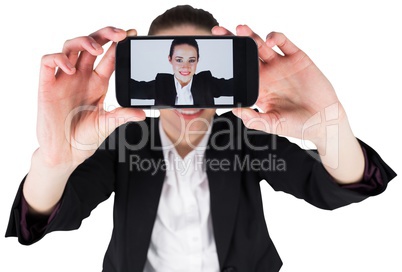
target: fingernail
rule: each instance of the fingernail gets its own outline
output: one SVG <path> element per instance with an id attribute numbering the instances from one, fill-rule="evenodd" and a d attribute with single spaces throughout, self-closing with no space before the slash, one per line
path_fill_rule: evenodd
<path id="1" fill-rule="evenodd" d="M 113 31 L 118 32 L 125 31 L 123 29 L 117 28 L 113 28 Z"/>
<path id="2" fill-rule="evenodd" d="M 66 63 L 66 64 L 69 70 L 74 70 L 75 69 L 74 65 L 69 62 Z"/>
<path id="3" fill-rule="evenodd" d="M 92 46 L 95 50 L 98 50 L 102 47 L 97 43 L 94 42 L 91 44 Z"/>

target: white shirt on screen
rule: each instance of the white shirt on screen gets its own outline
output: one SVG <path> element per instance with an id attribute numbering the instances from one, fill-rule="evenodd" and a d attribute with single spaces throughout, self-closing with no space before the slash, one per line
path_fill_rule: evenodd
<path id="1" fill-rule="evenodd" d="M 169 272 L 219 272 L 219 265 L 212 225 L 210 210 L 210 194 L 207 176 L 204 165 L 204 155 L 211 129 L 206 134 L 198 146 L 183 159 L 178 154 L 174 146 L 165 133 L 160 123 L 159 125 L 161 140 L 167 170 L 158 208 L 157 215 L 153 229 L 144 272 L 154 272 L 158 271 Z"/>
<path id="2" fill-rule="evenodd" d="M 183 88 L 175 76 L 174 77 L 175 85 L 177 96 L 176 95 L 175 105 L 192 105 L 194 104 L 192 95 L 191 91 L 192 81 L 194 79 L 191 79 L 189 83 L 185 86 Z"/>

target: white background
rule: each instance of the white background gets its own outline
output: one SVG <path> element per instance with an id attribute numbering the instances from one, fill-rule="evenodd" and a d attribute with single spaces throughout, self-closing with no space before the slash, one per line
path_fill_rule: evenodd
<path id="1" fill-rule="evenodd" d="M 186 1 L 212 12 L 221 24 L 233 31 L 237 24 L 247 24 L 263 37 L 272 30 L 283 32 L 310 56 L 332 82 L 349 116 L 355 135 L 374 147 L 397 173 L 402 173 L 400 140 L 402 132 L 400 128 L 402 80 L 402 44 L 401 31 L 402 19 L 399 0 L 372 1 L 368 0 L 348 0 L 328 1 L 312 0 L 222 1 Z M 76 1 L 34 1 L 23 0 L 19 1 L 2 1 L 0 8 L 1 42 L 0 89 L 1 147 L 0 234 L 5 234 L 10 208 L 19 183 L 29 168 L 31 154 L 37 146 L 35 133 L 36 111 L 36 97 L 40 59 L 43 54 L 60 51 L 66 39 L 88 34 L 104 26 L 113 25 L 122 28 L 137 28 L 140 34 L 145 35 L 152 18 L 181 1 Z M 275 193 L 267 184 L 262 186 L 267 224 L 273 240 L 284 262 L 281 272 L 306 271 L 313 272 L 402 271 L 402 226 L 401 213 L 402 203 L 400 178 L 396 177 L 382 195 L 332 212 L 322 211 L 283 193 Z M 104 253 L 110 238 L 112 223 L 112 199 L 99 206 L 77 231 L 52 233 L 35 245 L 27 247 L 18 244 L 15 238 L 0 238 L 0 271 L 100 271 Z M 106 107 L 111 108 L 115 106 L 112 80 Z"/>

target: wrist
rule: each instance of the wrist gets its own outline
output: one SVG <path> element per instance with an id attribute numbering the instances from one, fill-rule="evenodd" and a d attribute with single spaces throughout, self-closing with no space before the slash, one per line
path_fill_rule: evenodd
<path id="1" fill-rule="evenodd" d="M 51 160 L 53 159 L 40 152 L 40 149 L 37 149 L 32 156 L 30 170 L 29 172 L 33 172 L 31 171 L 38 172 L 42 172 L 47 174 L 45 175 L 52 175 L 53 173 L 57 173 L 58 175 L 63 174 L 71 174 L 78 165 L 76 165 L 73 161 L 67 160 Z"/>
<path id="2" fill-rule="evenodd" d="M 342 108 L 338 113 L 337 117 L 326 121 L 324 126 L 322 126 L 320 133 L 312 142 L 316 145 L 319 156 L 323 165 L 328 172 L 338 183 L 345 184 L 358 182 L 362 179 L 364 168 L 364 159 L 361 148 L 356 138 L 353 133 L 346 115 Z"/>
<path id="3" fill-rule="evenodd" d="M 354 137 L 350 127 L 348 119 L 346 113 L 343 108 L 341 104 L 338 102 L 334 104 L 325 108 L 318 114 L 316 126 L 312 126 L 312 130 L 309 134 L 310 138 L 307 139 L 312 142 L 317 148 L 318 151 L 325 154 L 328 147 L 328 145 L 332 145 L 336 143 L 339 143 L 340 137 L 347 137 L 351 135 Z"/>
<path id="4" fill-rule="evenodd" d="M 46 168 L 51 170 L 52 169 L 59 171 L 65 170 L 67 171 L 70 169 L 74 170 L 80 163 L 76 162 L 68 155 L 70 153 L 67 151 L 51 152 L 47 152 L 42 148 L 37 148 L 34 152 L 31 158 L 31 168 L 34 167 Z"/>
<path id="5" fill-rule="evenodd" d="M 30 213 L 31 212 L 45 215 L 50 213 L 61 197 L 69 177 L 76 167 L 72 162 L 68 161 L 56 163 L 44 155 L 40 149 L 37 149 L 32 156 L 31 165 L 29 172 L 25 180 L 23 188 L 23 195 L 29 206 Z"/>

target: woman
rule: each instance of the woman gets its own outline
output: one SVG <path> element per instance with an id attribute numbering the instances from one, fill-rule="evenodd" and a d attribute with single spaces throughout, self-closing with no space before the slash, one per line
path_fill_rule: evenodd
<path id="1" fill-rule="evenodd" d="M 192 105 L 210 107 L 215 105 L 214 99 L 223 96 L 229 96 L 233 98 L 233 79 L 218 79 L 213 77 L 210 71 L 203 71 L 195 75 L 199 58 L 199 47 L 197 41 L 192 38 L 185 37 L 174 39 L 171 44 L 169 52 L 168 61 L 172 65 L 173 75 L 164 73 L 158 73 L 155 80 L 148 82 L 131 79 L 130 88 L 131 105 L 144 105 L 144 99 L 152 99 L 150 105 L 163 106 L 186 105 Z"/>
<path id="2" fill-rule="evenodd" d="M 32 244 L 51 231 L 76 229 L 98 204 L 115 192 L 114 226 L 111 242 L 104 258 L 103 271 L 228 271 L 279 271 L 282 263 L 267 230 L 264 217 L 259 182 L 265 179 L 274 189 L 289 193 L 323 209 L 334 209 L 381 193 L 395 174 L 370 147 L 354 137 L 345 113 L 331 85 L 309 58 L 281 33 L 271 33 L 265 41 L 246 26 L 239 26 L 236 34 L 252 36 L 259 46 L 260 68 L 260 94 L 257 104 L 263 111 L 259 113 L 251 109 L 236 109 L 231 113 L 216 117 L 214 109 L 160 110 L 160 118 L 148 118 L 142 122 L 144 114 L 141 110 L 120 108 L 111 113 L 103 111 L 103 100 L 108 81 L 114 69 L 114 45 L 108 50 L 98 66 L 93 70 L 94 57 L 102 53 L 101 46 L 110 40 L 117 42 L 126 38 L 126 32 L 112 28 L 104 28 L 87 37 L 69 40 L 63 53 L 43 57 L 39 94 L 38 135 L 40 146 L 33 155 L 31 169 L 18 192 L 6 236 L 18 236 L 21 243 Z M 167 11 L 151 24 L 150 35 L 200 35 L 212 33 L 216 35 L 231 35 L 227 30 L 218 26 L 210 13 L 187 6 L 180 6 Z M 317 147 L 320 160 L 274 133 L 311 140 Z M 317 114 L 338 128 L 339 133 L 333 134 L 324 123 L 316 121 Z M 280 48 L 284 57 L 271 49 L 275 44 Z M 82 148 L 90 145 L 101 145 L 97 150 Z M 74 112 L 68 127 L 65 120 Z M 86 91 L 76 92 L 78 84 Z M 273 161 L 282 162 L 274 166 L 268 163 Z M 134 122 L 121 125 L 129 119 Z M 55 76 L 56 66 L 61 69 Z M 134 29 L 128 34 L 136 35 Z"/>

